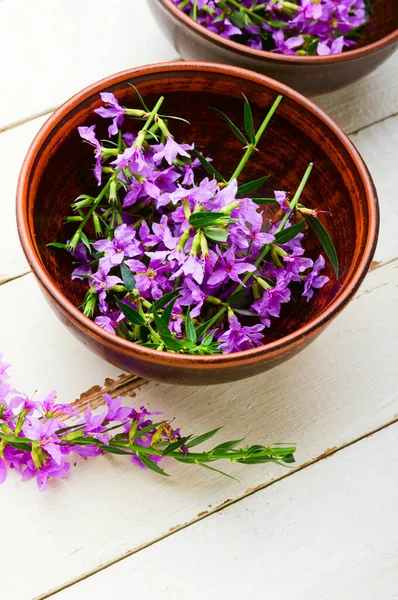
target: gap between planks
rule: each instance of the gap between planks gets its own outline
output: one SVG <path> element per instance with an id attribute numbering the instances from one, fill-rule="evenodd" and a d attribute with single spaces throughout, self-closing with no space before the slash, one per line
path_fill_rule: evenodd
<path id="1" fill-rule="evenodd" d="M 79 583 L 116 564 L 148 548 L 182 530 L 188 528 L 205 519 L 257 493 L 270 487 L 275 484 L 312 466 L 370 437 L 398 423 L 398 413 L 393 419 L 383 425 L 348 442 L 326 450 L 318 456 L 289 471 L 265 484 L 261 484 L 253 488 L 248 488 L 245 493 L 232 500 L 228 499 L 215 508 L 210 510 L 199 513 L 197 517 L 181 525 L 173 527 L 166 533 L 123 554 L 119 557 L 105 563 L 97 568 L 90 571 L 42 595 L 37 596 L 32 600 L 45 600 L 74 585 Z"/>

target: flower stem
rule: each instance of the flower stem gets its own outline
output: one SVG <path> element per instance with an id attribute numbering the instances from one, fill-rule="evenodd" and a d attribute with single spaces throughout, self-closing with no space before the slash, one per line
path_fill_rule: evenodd
<path id="1" fill-rule="evenodd" d="M 244 155 L 241 160 L 230 179 L 228 183 L 230 183 L 233 179 L 237 179 L 241 173 L 249 159 L 255 150 L 265 130 L 271 119 L 278 107 L 284 96 L 279 95 L 274 102 L 272 106 L 256 134 L 255 139 L 255 143 L 248 146 Z"/>

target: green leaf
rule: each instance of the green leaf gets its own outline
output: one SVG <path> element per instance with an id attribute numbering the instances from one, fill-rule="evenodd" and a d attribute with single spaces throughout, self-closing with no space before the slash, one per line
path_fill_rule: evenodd
<path id="1" fill-rule="evenodd" d="M 121 277 L 126 288 L 130 293 L 135 289 L 136 285 L 136 281 L 134 276 L 128 267 L 123 263 L 120 265 Z"/>
<path id="2" fill-rule="evenodd" d="M 159 114 L 158 116 L 164 119 L 168 119 L 177 120 L 185 123 L 189 125 L 191 125 L 191 123 L 186 119 L 181 117 L 169 115 L 163 115 Z"/>
<path id="3" fill-rule="evenodd" d="M 339 276 L 339 262 L 336 250 L 332 240 L 329 234 L 321 222 L 318 218 L 311 215 L 306 215 L 306 220 L 309 225 L 316 235 L 321 243 L 333 267 L 337 279 Z"/>
<path id="4" fill-rule="evenodd" d="M 317 38 L 316 38 L 312 40 L 308 47 L 307 51 L 308 55 L 316 55 L 317 53 L 317 48 L 320 40 Z"/>
<path id="5" fill-rule="evenodd" d="M 173 350 L 177 352 L 182 350 L 186 350 L 187 342 L 184 342 L 180 340 L 176 340 L 173 336 L 172 338 L 170 331 L 168 336 L 164 335 L 161 335 L 161 338 L 165 345 L 167 349 Z"/>
<path id="6" fill-rule="evenodd" d="M 272 204 L 278 204 L 278 202 L 273 198 L 252 198 L 252 201 L 259 205 Z"/>
<path id="7" fill-rule="evenodd" d="M 160 298 L 160 299 L 153 303 L 151 310 L 156 312 L 157 311 L 162 308 L 169 302 L 178 297 L 181 288 L 179 288 L 175 290 L 166 294 Z"/>
<path id="8" fill-rule="evenodd" d="M 209 329 L 217 322 L 219 318 L 219 317 L 218 313 L 216 315 L 206 322 L 198 327 L 196 329 L 197 338 L 199 339 L 204 335 L 205 335 L 208 330 Z"/>
<path id="9" fill-rule="evenodd" d="M 258 317 L 258 314 L 254 312 L 246 310 L 233 308 L 235 309 L 232 310 L 236 313 L 243 315 L 243 316 Z"/>
<path id="10" fill-rule="evenodd" d="M 253 146 L 256 142 L 256 139 L 254 125 L 252 111 L 249 102 L 247 98 L 243 93 L 244 101 L 244 121 L 245 129 L 250 141 Z"/>
<path id="11" fill-rule="evenodd" d="M 197 227 L 204 227 L 211 224 L 216 222 L 222 219 L 229 220 L 230 216 L 220 212 L 215 212 L 204 211 L 200 212 L 194 213 L 189 217 L 189 222 L 192 226 Z"/>
<path id="12" fill-rule="evenodd" d="M 251 193 L 255 191 L 261 187 L 269 178 L 270 176 L 268 175 L 252 181 L 242 185 L 238 187 L 238 191 L 237 193 L 241 195 L 246 195 Z"/>
<path id="13" fill-rule="evenodd" d="M 166 456 L 173 452 L 173 451 L 177 450 L 188 441 L 190 436 L 182 438 L 181 439 L 171 443 L 162 451 L 162 456 Z"/>
<path id="14" fill-rule="evenodd" d="M 224 451 L 231 450 L 235 449 L 235 447 L 245 441 L 243 440 L 245 439 L 238 439 L 240 440 L 236 440 L 225 442 L 217 446 L 213 449 L 212 448 L 211 454 L 214 454 L 218 452 Z"/>
<path id="15" fill-rule="evenodd" d="M 206 237 L 213 241 L 220 242 L 226 242 L 229 234 L 227 230 L 215 227 L 209 227 L 204 230 Z"/>
<path id="16" fill-rule="evenodd" d="M 222 428 L 223 427 L 219 427 L 217 428 L 192 439 L 186 446 L 189 449 L 202 443 L 208 440 L 218 433 Z"/>
<path id="17" fill-rule="evenodd" d="M 185 327 L 186 334 L 189 341 L 196 344 L 197 338 L 197 336 L 194 325 L 191 318 L 190 313 L 190 308 L 188 308 L 186 316 Z"/>
<path id="18" fill-rule="evenodd" d="M 152 112 L 150 110 L 145 103 L 140 93 L 136 87 L 132 84 L 129 82 L 128 81 L 128 85 L 133 88 L 136 93 L 141 104 L 144 110 L 148 113 Z"/>
<path id="19" fill-rule="evenodd" d="M 206 464 L 201 462 L 198 462 L 196 463 L 202 467 L 203 467 L 218 473 L 235 481 L 239 482 L 239 480 L 225 472 L 222 471 L 214 467 L 212 467 Z"/>
<path id="20" fill-rule="evenodd" d="M 283 229 L 275 234 L 275 242 L 279 244 L 284 244 L 288 242 L 293 239 L 301 232 L 305 225 L 305 221 L 301 221 L 287 228 Z"/>
<path id="21" fill-rule="evenodd" d="M 68 246 L 66 244 L 54 242 L 53 243 L 49 243 L 48 242 L 47 247 L 51 247 L 60 249 L 64 249 Z"/>
<path id="22" fill-rule="evenodd" d="M 170 322 L 173 308 L 177 299 L 176 297 L 171 301 L 170 301 L 166 308 L 163 312 L 161 317 L 164 322 L 165 322 L 167 326 Z"/>
<path id="23" fill-rule="evenodd" d="M 131 439 L 130 442 L 132 443 L 144 436 L 145 434 L 149 433 L 153 430 L 165 424 L 165 421 L 164 421 L 156 423 L 152 423 L 142 428 L 138 431 L 135 434 Z"/>
<path id="24" fill-rule="evenodd" d="M 225 180 L 223 176 L 203 157 L 195 148 L 191 151 L 195 157 L 199 160 L 202 166 L 206 171 L 208 173 L 214 178 L 218 179 L 223 182 L 225 182 Z"/>
<path id="25" fill-rule="evenodd" d="M 225 113 L 221 111 L 216 108 L 211 109 L 219 113 L 224 119 L 234 134 L 244 145 L 248 145 L 250 143 L 249 142 L 246 138 L 240 131 L 237 126 L 233 123 Z"/>
<path id="26" fill-rule="evenodd" d="M 154 319 L 157 329 L 157 331 L 163 339 L 163 336 L 169 337 L 171 334 L 167 324 L 165 322 L 156 312 L 153 312 Z"/>
<path id="27" fill-rule="evenodd" d="M 86 235 L 83 231 L 80 231 L 80 238 L 83 243 L 91 255 L 91 245 Z"/>
<path id="28" fill-rule="evenodd" d="M 202 347 L 209 347 L 213 340 L 215 334 L 215 330 L 205 336 L 201 344 Z"/>
<path id="29" fill-rule="evenodd" d="M 274 20 L 268 20 L 267 23 L 269 25 L 272 27 L 279 29 L 285 29 L 288 23 L 284 21 Z"/>
<path id="30" fill-rule="evenodd" d="M 116 298 L 115 299 L 120 309 L 123 313 L 129 322 L 136 325 L 145 325 L 145 321 L 143 317 L 134 309 L 123 302 Z"/>
<path id="31" fill-rule="evenodd" d="M 168 474 L 162 469 L 147 455 L 142 454 L 138 452 L 137 451 L 137 456 L 145 466 L 156 473 L 164 476 L 168 476 Z"/>

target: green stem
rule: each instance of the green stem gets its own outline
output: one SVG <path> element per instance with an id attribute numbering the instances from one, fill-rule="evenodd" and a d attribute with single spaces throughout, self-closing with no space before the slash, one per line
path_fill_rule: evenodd
<path id="1" fill-rule="evenodd" d="M 134 147 L 141 147 L 145 139 L 145 134 L 149 128 L 153 120 L 156 116 L 164 100 L 164 96 L 159 98 L 159 99 L 154 108 L 149 115 L 147 120 L 144 126 L 139 133 L 134 143 Z"/>
<path id="2" fill-rule="evenodd" d="M 233 179 L 237 179 L 241 173 L 247 162 L 255 150 L 265 130 L 283 98 L 283 96 L 279 95 L 274 102 L 272 106 L 264 120 L 261 125 L 255 137 L 255 143 L 248 146 L 244 155 L 241 160 L 230 179 L 228 183 L 230 183 Z"/>

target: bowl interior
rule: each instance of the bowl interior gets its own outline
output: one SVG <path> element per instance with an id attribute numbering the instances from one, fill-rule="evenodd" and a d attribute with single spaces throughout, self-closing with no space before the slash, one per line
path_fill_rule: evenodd
<path id="1" fill-rule="evenodd" d="M 398 26 L 398 2 L 395 0 L 370 0 L 371 10 L 372 10 L 370 18 L 365 27 L 361 30 L 357 45 L 353 48 L 363 47 L 380 40 L 397 30 Z"/>
<path id="2" fill-rule="evenodd" d="M 119 76 L 114 83 L 99 84 L 62 107 L 42 133 L 28 186 L 28 221 L 31 241 L 44 268 L 55 285 L 75 307 L 82 302 L 86 285 L 70 281 L 71 262 L 64 252 L 45 247 L 51 241 L 65 241 L 67 234 L 62 219 L 70 213 L 70 203 L 81 193 L 96 193 L 97 187 L 92 183 L 93 149 L 81 141 L 76 129 L 80 125 L 96 124 L 99 138 L 106 137 L 107 122 L 93 114 L 93 109 L 100 106 L 99 91 L 112 90 L 123 106 L 138 107 L 136 96 L 128 81 L 137 86 L 151 107 L 161 94 L 166 96 L 163 108 L 164 113 L 182 116 L 190 121 L 190 126 L 177 121 L 172 122 L 172 130 L 179 141 L 195 141 L 198 148 L 214 159 L 214 165 L 226 177 L 230 176 L 242 155 L 241 145 L 218 114 L 209 107 L 215 107 L 225 112 L 239 126 L 243 128 L 243 92 L 249 97 L 257 128 L 278 93 L 260 81 L 258 77 L 256 81 L 246 80 L 217 69 L 190 70 L 186 67 L 179 71 L 165 69 L 132 76 Z M 349 283 L 359 264 L 366 242 L 369 219 L 364 185 L 354 159 L 333 130 L 315 114 L 287 95 L 269 125 L 259 145 L 259 150 L 246 166 L 241 182 L 249 181 L 270 173 L 270 180 L 255 196 L 269 196 L 276 188 L 294 193 L 309 162 L 314 162 L 314 169 L 301 200 L 305 205 L 330 212 L 322 214 L 322 220 L 333 238 L 340 261 L 341 275 L 337 281 L 328 260 L 326 272 L 331 281 L 308 303 L 302 298 L 287 305 L 267 337 L 266 342 L 279 339 L 320 315 Z M 308 237 L 309 254 L 315 259 L 321 251 L 319 243 L 311 233 Z M 137 131 L 137 121 L 128 121 L 125 128 Z"/>

